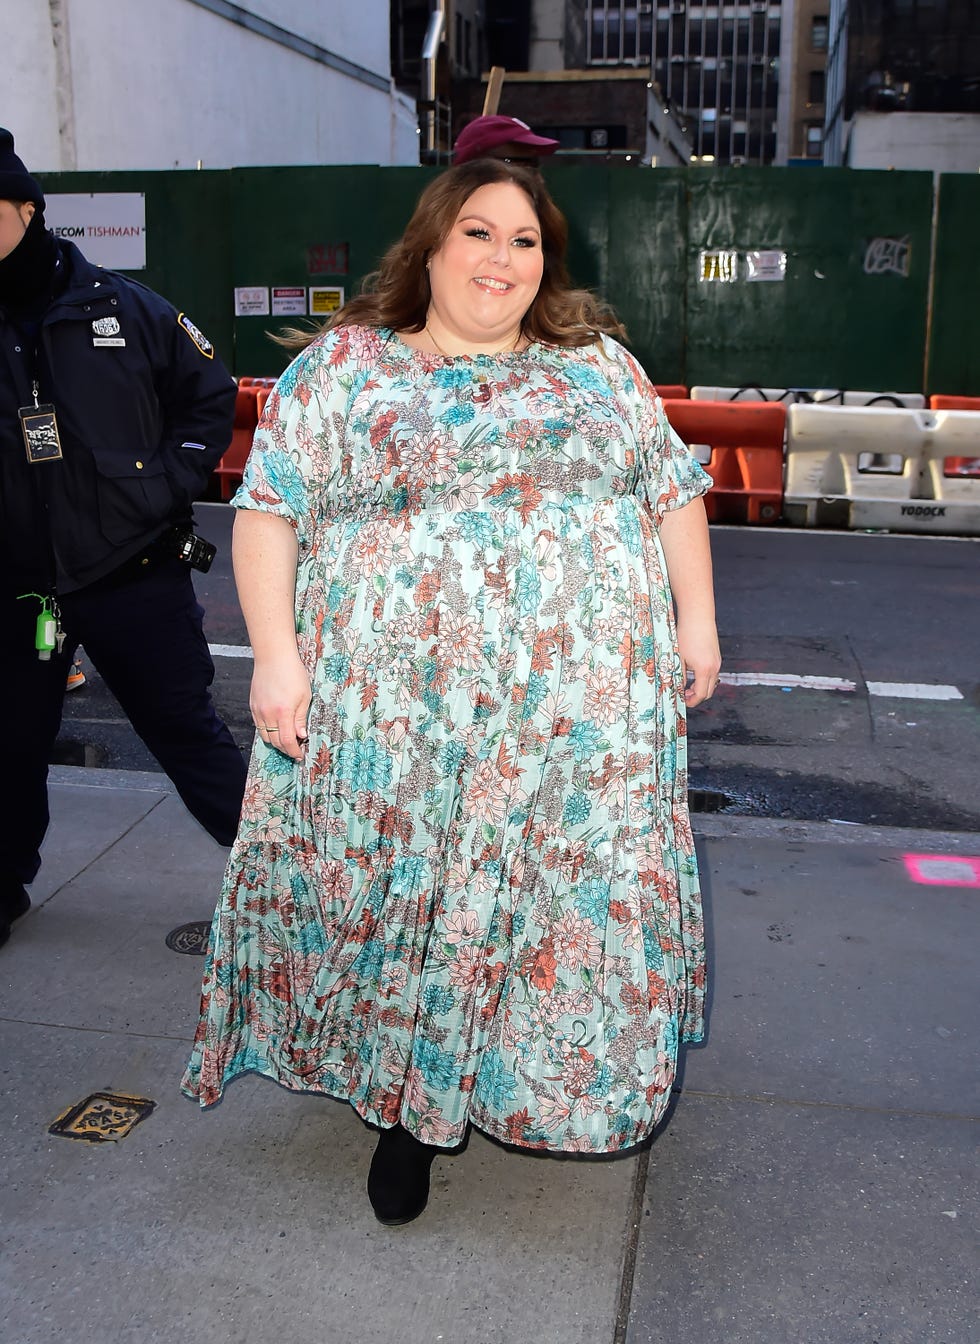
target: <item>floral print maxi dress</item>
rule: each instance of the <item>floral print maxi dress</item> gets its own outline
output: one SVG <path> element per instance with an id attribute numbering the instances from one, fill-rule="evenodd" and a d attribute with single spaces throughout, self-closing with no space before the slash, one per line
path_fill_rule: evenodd
<path id="1" fill-rule="evenodd" d="M 429 1144 L 454 1146 L 468 1125 L 525 1148 L 600 1153 L 646 1138 L 668 1102 L 679 1042 L 701 1039 L 704 986 L 703 923 L 686 798 L 685 714 L 671 600 L 656 520 L 703 492 L 711 482 L 669 429 L 657 396 L 636 361 L 610 338 L 577 350 L 537 343 L 522 353 L 452 358 L 412 350 L 390 331 L 348 326 L 321 335 L 285 372 L 270 398 L 234 505 L 282 516 L 296 528 L 299 550 L 295 611 L 298 646 L 312 683 L 308 746 L 301 765 L 256 739 L 241 822 L 211 933 L 199 1030 L 183 1089 L 210 1105 L 233 1076 L 255 1070 L 290 1088 L 344 1098 L 376 1125 L 400 1123 Z"/>

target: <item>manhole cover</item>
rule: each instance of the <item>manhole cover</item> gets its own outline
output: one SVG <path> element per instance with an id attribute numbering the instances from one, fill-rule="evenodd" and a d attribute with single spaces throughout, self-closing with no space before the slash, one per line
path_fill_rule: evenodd
<path id="1" fill-rule="evenodd" d="M 165 940 L 168 948 L 179 953 L 193 955 L 205 955 L 211 926 L 209 922 L 194 922 L 180 926 L 169 933 Z"/>
<path id="2" fill-rule="evenodd" d="M 115 1141 L 128 1135 L 136 1125 L 152 1113 L 157 1103 L 149 1099 L 98 1091 L 68 1108 L 50 1127 L 48 1132 L 53 1135 L 95 1142 Z"/>

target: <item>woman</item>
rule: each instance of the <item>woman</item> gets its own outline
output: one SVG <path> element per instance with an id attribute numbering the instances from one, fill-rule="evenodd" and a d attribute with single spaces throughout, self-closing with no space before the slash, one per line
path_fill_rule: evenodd
<path id="1" fill-rule="evenodd" d="M 258 729 L 242 820 L 215 921 L 205 976 L 202 1019 L 184 1090 L 210 1105 L 234 1075 L 254 1069 L 292 1088 L 345 1098 L 381 1132 L 367 1187 L 377 1217 L 391 1224 L 409 1221 L 425 1208 L 433 1154 L 460 1145 L 470 1124 L 519 1147 L 588 1153 L 615 1151 L 648 1137 L 668 1101 L 679 1041 L 701 1039 L 703 929 L 686 798 L 685 711 L 713 693 L 719 671 L 703 493 L 710 481 L 670 431 L 645 373 L 609 333 L 622 328 L 588 293 L 570 290 L 564 266 L 565 223 L 540 180 L 519 167 L 484 159 L 449 170 L 426 188 L 402 240 L 389 251 L 371 285 L 287 368 L 269 402 L 237 497 L 234 567 L 255 659 L 250 705 Z"/>

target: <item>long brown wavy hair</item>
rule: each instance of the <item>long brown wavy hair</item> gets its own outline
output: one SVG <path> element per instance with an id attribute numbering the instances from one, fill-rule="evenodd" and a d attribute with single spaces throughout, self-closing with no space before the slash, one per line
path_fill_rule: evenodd
<path id="1" fill-rule="evenodd" d="M 534 207 L 541 233 L 543 268 L 541 284 L 522 321 L 522 333 L 529 339 L 573 347 L 593 344 L 601 332 L 625 338 L 625 329 L 609 306 L 588 290 L 572 288 L 566 266 L 567 224 L 538 173 L 499 160 L 479 159 L 448 169 L 424 188 L 401 239 L 388 249 L 376 270 L 364 278 L 361 291 L 318 330 L 288 329 L 277 340 L 289 348 L 302 348 L 331 327 L 355 324 L 415 333 L 424 329 L 431 296 L 426 262 L 443 244 L 468 198 L 480 188 L 493 183 L 513 183 L 525 193 Z"/>

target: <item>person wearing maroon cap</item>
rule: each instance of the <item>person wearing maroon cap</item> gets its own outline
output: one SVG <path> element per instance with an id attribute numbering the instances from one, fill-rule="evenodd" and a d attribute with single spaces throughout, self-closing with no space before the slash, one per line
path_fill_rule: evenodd
<path id="1" fill-rule="evenodd" d="M 454 144 L 453 159 L 454 166 L 480 158 L 491 158 L 538 167 L 541 159 L 554 153 L 560 143 L 556 140 L 536 135 L 527 124 L 514 117 L 499 115 L 480 116 L 463 128 Z"/>
<path id="2" fill-rule="evenodd" d="M 615 1152 L 647 1140 L 669 1104 L 679 1043 L 703 1037 L 704 929 L 687 801 L 685 711 L 712 696 L 720 673 L 703 494 L 711 480 L 670 428 L 651 380 L 618 340 L 624 328 L 597 296 L 571 286 L 565 264 L 567 227 L 539 172 L 484 156 L 432 176 L 405 230 L 366 285 L 304 349 L 272 391 L 235 501 L 234 572 L 255 658 L 249 703 L 257 730 L 244 809 L 205 961 L 199 1025 L 183 1091 L 211 1107 L 234 1077 L 256 1071 L 293 1090 L 346 1099 L 378 1135 L 367 1178 L 367 1198 L 382 1225 L 408 1224 L 427 1208 L 433 1160 L 459 1150 L 471 1125 L 513 1147 L 578 1154 Z"/>

